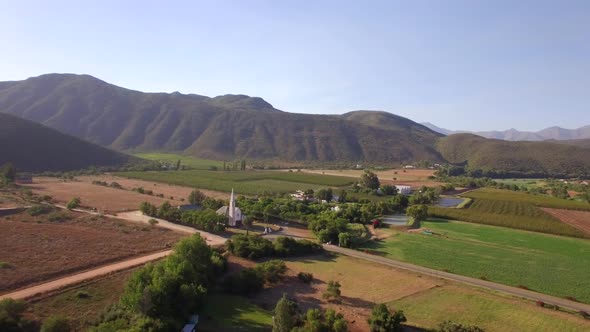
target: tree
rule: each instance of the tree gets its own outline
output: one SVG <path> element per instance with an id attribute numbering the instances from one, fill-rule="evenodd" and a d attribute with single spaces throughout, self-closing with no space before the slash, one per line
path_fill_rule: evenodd
<path id="1" fill-rule="evenodd" d="M 195 205 L 202 205 L 203 201 L 207 198 L 205 194 L 198 190 L 194 190 L 189 194 L 188 199 L 189 203 Z"/>
<path id="2" fill-rule="evenodd" d="M 456 323 L 450 321 L 446 321 L 442 323 L 441 323 L 436 331 L 439 332 L 485 332 L 482 328 L 472 325 L 474 326 L 469 326 Z"/>
<path id="3" fill-rule="evenodd" d="M 361 177 L 361 185 L 366 188 L 368 188 L 374 190 L 378 189 L 380 187 L 380 183 L 378 178 L 376 174 L 373 172 L 369 170 L 365 170 Z"/>
<path id="4" fill-rule="evenodd" d="M 407 321 L 407 320 L 402 311 L 397 311 L 392 314 L 389 310 L 385 304 L 377 304 L 372 311 L 371 316 L 368 320 L 370 327 L 370 332 L 399 332 L 404 330 L 400 324 Z"/>
<path id="5" fill-rule="evenodd" d="M 57 316 L 51 316 L 44 321 L 40 330 L 40 332 L 70 332 L 71 328 L 68 319 L 63 317 Z"/>
<path id="6" fill-rule="evenodd" d="M 427 206 L 423 205 L 413 205 L 415 206 L 411 206 L 407 209 L 406 214 L 411 217 L 412 220 L 410 221 L 412 228 L 420 228 L 420 223 L 427 218 L 428 214 L 428 210 Z"/>
<path id="7" fill-rule="evenodd" d="M 176 170 L 181 170 L 181 162 L 180 158 L 177 162 L 176 166 Z"/>
<path id="8" fill-rule="evenodd" d="M 390 185 L 385 185 L 381 187 L 381 189 L 384 195 L 390 196 L 392 195 L 396 195 L 398 194 L 398 190 L 397 187 Z"/>
<path id="9" fill-rule="evenodd" d="M 327 290 L 323 293 L 322 297 L 325 299 L 330 300 L 334 299 L 335 300 L 339 300 L 341 296 L 341 289 L 340 291 L 341 286 L 339 282 L 337 281 L 330 280 L 328 283 Z"/>
<path id="10" fill-rule="evenodd" d="M 2 181 L 6 183 L 12 183 L 15 181 L 16 177 L 16 170 L 12 163 L 5 163 L 0 169 L 0 181 Z"/>
<path id="11" fill-rule="evenodd" d="M 14 300 L 9 298 L 9 299 L 0 300 L 0 331 L 5 332 L 18 332 L 30 330 L 32 323 L 22 317 L 26 309 L 26 303 L 20 300 Z"/>
<path id="12" fill-rule="evenodd" d="M 157 207 L 154 205 L 148 202 L 142 202 L 139 207 L 140 212 L 141 212 L 145 215 L 152 217 L 156 217 L 157 215 Z"/>
<path id="13" fill-rule="evenodd" d="M 343 233 L 339 233 L 338 237 L 339 241 L 339 246 L 341 247 L 350 248 L 351 246 L 351 242 L 352 236 L 350 233 L 346 232 L 341 232 Z"/>
<path id="14" fill-rule="evenodd" d="M 254 269 L 264 278 L 265 282 L 272 284 L 277 282 L 281 280 L 284 276 L 287 271 L 287 267 L 283 260 L 272 259 L 274 260 L 267 261 L 259 264 Z"/>
<path id="15" fill-rule="evenodd" d="M 338 202 L 341 203 L 345 203 L 347 202 L 347 198 L 348 194 L 346 190 L 343 189 L 340 193 L 340 194 L 338 198 Z"/>
<path id="16" fill-rule="evenodd" d="M 296 325 L 297 321 L 297 305 L 295 302 L 288 299 L 284 293 L 282 297 L 276 304 L 274 311 L 273 324 L 272 332 L 291 332 Z"/>
<path id="17" fill-rule="evenodd" d="M 241 171 L 245 171 L 246 169 L 246 160 L 241 160 L 240 165 L 240 169 Z"/>
<path id="18" fill-rule="evenodd" d="M 66 207 L 67 207 L 67 209 L 71 210 L 75 209 L 79 207 L 81 203 L 81 199 L 79 197 L 75 197 L 70 200 Z"/>
<path id="19" fill-rule="evenodd" d="M 319 200 L 322 201 L 330 202 L 332 200 L 333 196 L 333 192 L 331 188 L 327 188 L 329 189 L 320 189 L 317 193 L 315 197 Z"/>

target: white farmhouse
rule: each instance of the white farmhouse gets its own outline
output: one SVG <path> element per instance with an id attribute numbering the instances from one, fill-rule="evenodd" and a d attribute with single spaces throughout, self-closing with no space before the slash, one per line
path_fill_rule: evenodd
<path id="1" fill-rule="evenodd" d="M 405 185 L 395 185 L 396 189 L 397 189 L 398 193 L 405 195 L 407 195 L 411 194 L 412 190 L 411 186 Z"/>

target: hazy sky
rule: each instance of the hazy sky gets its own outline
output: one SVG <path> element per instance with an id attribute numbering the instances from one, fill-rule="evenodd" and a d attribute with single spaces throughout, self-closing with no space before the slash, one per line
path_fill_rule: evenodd
<path id="1" fill-rule="evenodd" d="M 465 0 L 397 1 L 323 1 L 319 0 L 273 1 L 119 1 L 0 0 L 0 29 L 1 33 L 0 80 L 17 80 L 52 72 L 87 73 L 112 83 L 136 90 L 192 93 L 213 96 L 232 92 L 260 96 L 281 110 L 308 113 L 341 113 L 358 109 L 386 110 L 419 121 L 429 121 L 445 128 L 479 130 L 515 128 L 525 130 L 535 130 L 554 125 L 572 128 L 590 124 L 590 1 Z"/>

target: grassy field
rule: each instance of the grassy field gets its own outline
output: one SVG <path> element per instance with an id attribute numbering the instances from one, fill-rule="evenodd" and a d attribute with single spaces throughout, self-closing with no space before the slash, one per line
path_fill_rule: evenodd
<path id="1" fill-rule="evenodd" d="M 495 179 L 496 182 L 511 185 L 516 185 L 520 187 L 533 188 L 545 186 L 546 182 L 544 179 L 521 179 L 515 178 L 513 179 Z"/>
<path id="2" fill-rule="evenodd" d="M 545 212 L 539 207 L 567 208 L 580 210 L 590 208 L 590 204 L 544 196 L 506 190 L 490 189 L 486 188 L 471 191 L 461 195 L 474 200 L 467 208 L 459 209 L 436 207 L 429 207 L 429 213 L 433 216 L 447 219 L 451 219 L 533 231 L 575 237 L 588 237 L 585 233 L 565 223 Z"/>
<path id="3" fill-rule="evenodd" d="M 180 160 L 182 165 L 186 166 L 193 169 L 207 170 L 212 167 L 223 168 L 223 162 L 221 161 L 211 160 L 176 154 L 166 153 L 138 153 L 134 155 L 144 159 L 155 161 L 159 161 L 168 163 L 176 165 L 177 161 Z"/>
<path id="4" fill-rule="evenodd" d="M 212 294 L 205 299 L 205 306 L 201 315 L 201 321 L 199 325 L 199 331 L 211 332 L 218 331 L 269 331 L 272 327 L 272 313 L 252 303 L 246 298 L 238 296 L 219 294 Z"/>
<path id="5" fill-rule="evenodd" d="M 182 171 L 142 172 L 130 172 L 118 173 L 119 176 L 186 186 L 219 191 L 229 192 L 233 189 L 240 194 L 253 195 L 261 193 L 265 191 L 278 193 L 293 192 L 297 190 L 314 189 L 325 187 L 342 187 L 350 185 L 354 182 L 353 178 L 312 174 L 300 172 L 258 171 L 242 171 L 231 172 L 196 170 Z"/>
<path id="6" fill-rule="evenodd" d="M 55 315 L 67 317 L 72 325 L 73 331 L 85 331 L 99 319 L 101 314 L 108 306 L 117 302 L 124 289 L 125 282 L 136 269 L 132 269 L 111 275 L 105 278 L 75 288 L 53 296 L 47 297 L 31 302 L 26 313 L 27 317 L 40 321 Z"/>
<path id="7" fill-rule="evenodd" d="M 499 296 L 494 296 L 463 287 L 447 286 L 434 288 L 418 294 L 396 301 L 392 301 L 388 305 L 393 308 L 403 310 L 406 314 L 409 324 L 426 329 L 431 328 L 443 321 L 449 319 L 463 324 L 480 326 L 488 332 L 494 332 L 517 331 L 521 332 L 560 331 L 578 332 L 587 331 L 590 327 L 590 322 L 586 322 L 582 319 L 573 315 L 548 309 L 541 309 L 530 305 L 524 305 L 521 301 Z"/>
<path id="8" fill-rule="evenodd" d="M 481 278 L 513 286 L 525 286 L 532 290 L 560 297 L 570 296 L 586 303 L 590 303 L 590 279 L 588 279 L 588 266 L 590 266 L 590 242 L 586 240 L 562 237 L 489 226 L 458 222 L 441 221 L 423 222 L 423 227 L 430 229 L 439 235 L 428 236 L 395 231 L 390 229 L 382 231 L 391 233 L 390 237 L 378 242 L 369 242 L 363 247 L 385 256 L 427 267 L 477 278 Z"/>

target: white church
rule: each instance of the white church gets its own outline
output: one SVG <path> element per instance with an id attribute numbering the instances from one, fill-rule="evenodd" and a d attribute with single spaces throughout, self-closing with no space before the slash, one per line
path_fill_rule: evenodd
<path id="1" fill-rule="evenodd" d="M 233 227 L 238 227 L 242 225 L 243 216 L 241 211 L 239 207 L 236 207 L 235 197 L 233 188 L 230 197 L 229 206 L 224 206 L 220 208 L 216 211 L 218 215 L 223 215 L 228 217 L 228 226 Z"/>

